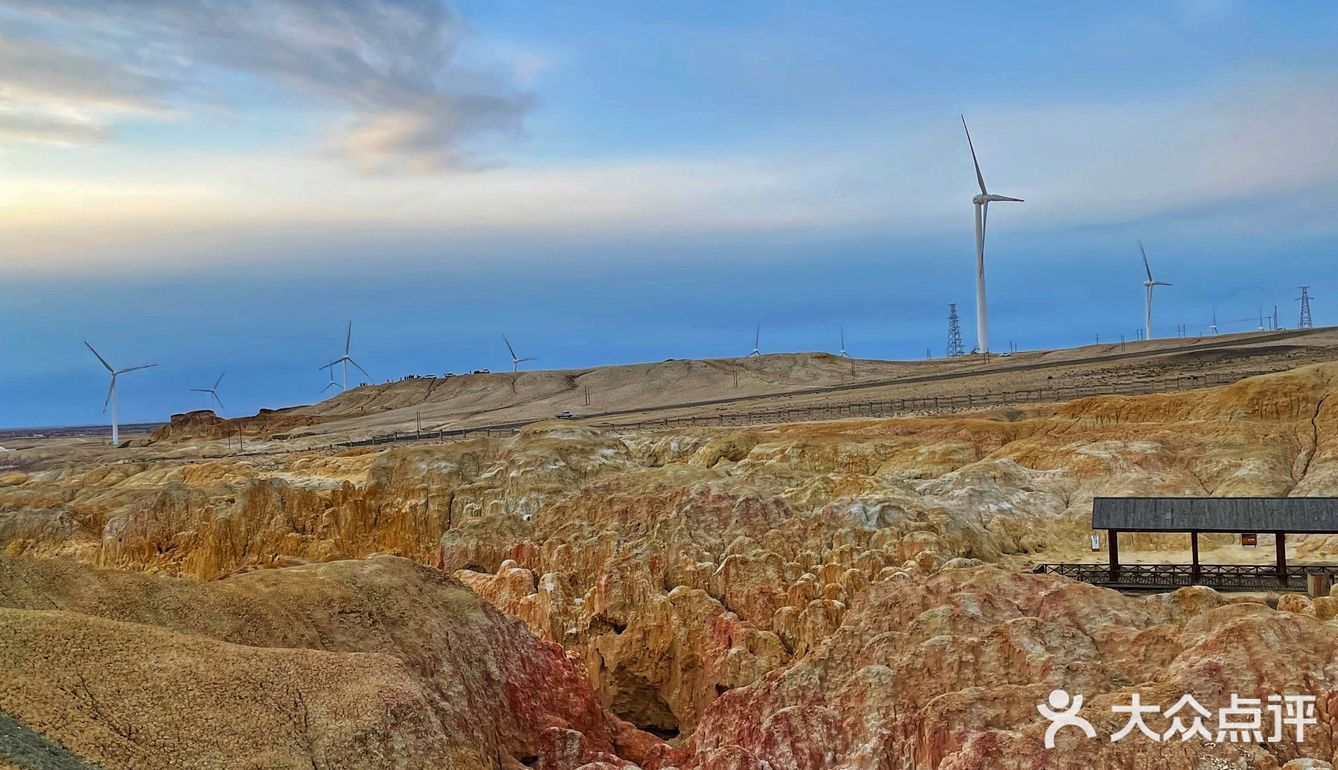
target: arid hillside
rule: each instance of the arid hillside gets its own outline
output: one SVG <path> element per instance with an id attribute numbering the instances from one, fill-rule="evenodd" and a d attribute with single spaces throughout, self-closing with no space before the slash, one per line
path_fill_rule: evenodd
<path id="1" fill-rule="evenodd" d="M 155 439 L 169 443 L 212 441 L 216 451 L 227 434 L 240 431 L 259 442 L 274 436 L 303 440 L 309 446 L 391 433 L 518 425 L 570 413 L 600 426 L 635 425 L 666 417 L 731 415 L 770 409 L 848 404 L 895 399 L 1001 395 L 1018 390 L 1043 391 L 1062 386 L 1092 394 L 1115 392 L 1116 387 L 1147 387 L 1154 390 L 1180 390 L 1208 380 L 1228 382 L 1248 376 L 1338 359 L 1338 329 L 1311 329 L 1107 344 L 996 356 L 987 361 L 975 356 L 916 361 L 853 360 L 824 353 L 772 354 L 734 359 L 678 360 L 572 370 L 545 370 L 416 378 L 357 387 L 314 405 L 262 412 L 255 416 L 222 421 L 205 411 L 175 416 L 171 426 L 155 432 Z"/>
<path id="2" fill-rule="evenodd" d="M 126 463 L 106 464 L 103 453 L 30 446 L 0 479 L 0 540 L 8 556 L 3 602 L 15 661 L 71 648 L 70 634 L 95 635 L 101 668 L 139 677 L 145 648 L 162 645 L 248 672 L 236 692 L 264 691 L 281 672 L 311 669 L 312 697 L 335 704 L 402 691 L 434 707 L 419 668 L 367 667 L 362 678 L 341 676 L 333 658 L 252 661 L 256 647 L 345 651 L 322 625 L 352 623 L 369 634 L 347 645 L 381 657 L 439 662 L 448 647 L 463 666 L 503 667 L 491 638 L 458 643 L 418 624 L 444 624 L 455 606 L 417 597 L 431 586 L 499 622 L 461 586 L 525 625 L 509 645 L 555 643 L 576 663 L 571 675 L 612 716 L 568 721 L 596 752 L 643 767 L 708 770 L 1055 767 L 1276 768 L 1299 756 L 1332 761 L 1335 598 L 1222 597 L 1205 588 L 1137 599 L 1026 570 L 1033 563 L 1086 556 L 1091 498 L 1097 494 L 1338 495 L 1338 366 L 1328 363 L 1250 379 L 1228 386 L 1138 397 L 1103 397 L 962 415 L 750 427 L 628 432 L 560 420 L 535 424 L 512 436 L 339 452 L 314 450 L 201 460 L 151 447 L 131 448 Z M 1061 686 L 1106 709 L 1135 690 L 1170 703 L 1187 692 L 1215 707 L 1237 693 L 1318 695 L 1321 724 L 1303 743 L 1177 742 L 1172 747 L 1067 738 L 1047 751 L 1036 703 Z M 446 717 L 426 727 L 405 723 L 361 725 L 332 717 L 328 746 L 359 753 L 366 734 L 395 736 L 410 768 L 432 766 L 455 741 Z M 102 743 L 67 744 L 88 731 L 115 745 L 117 718 L 90 713 L 88 726 L 61 726 L 35 706 L 64 686 L 47 674 L 0 709 L 89 759 L 114 756 Z M 525 728 L 498 728 L 505 739 L 471 740 L 538 767 L 577 768 Z M 345 614 L 326 592 L 372 577 L 398 580 Z M 497 721 L 557 706 L 505 687 L 507 707 L 487 701 Z M 1292 560 L 1338 561 L 1338 544 L 1317 536 L 1292 543 Z M 1219 535 L 1203 545 L 1224 561 L 1269 558 Z M 281 711 L 255 714 L 282 752 L 296 751 Z M 1130 559 L 1186 546 L 1179 538 L 1129 538 Z M 138 730 L 163 731 L 160 716 L 128 706 Z M 390 684 L 367 695 L 353 694 L 367 676 Z M 286 627 L 322 629 L 293 643 Z M 206 686 L 180 671 L 188 687 Z"/>

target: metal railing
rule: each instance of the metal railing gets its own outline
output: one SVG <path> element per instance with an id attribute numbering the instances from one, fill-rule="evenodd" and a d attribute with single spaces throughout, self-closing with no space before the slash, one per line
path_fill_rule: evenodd
<path id="1" fill-rule="evenodd" d="M 1191 564 L 1120 564 L 1113 573 L 1109 564 L 1087 563 L 1038 564 L 1033 571 L 1037 573 L 1059 574 L 1086 583 L 1123 590 L 1169 590 L 1192 585 L 1202 585 L 1216 589 L 1244 591 L 1267 590 L 1306 591 L 1308 575 L 1318 573 L 1334 574 L 1338 569 L 1338 564 L 1289 565 L 1284 569 L 1285 579 L 1280 577 L 1275 564 L 1200 564 L 1197 577 Z"/>

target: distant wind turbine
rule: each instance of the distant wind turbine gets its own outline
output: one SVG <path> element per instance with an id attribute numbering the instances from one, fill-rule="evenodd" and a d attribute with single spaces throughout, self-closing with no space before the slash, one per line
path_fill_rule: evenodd
<path id="1" fill-rule="evenodd" d="M 1152 308 L 1153 290 L 1155 286 L 1171 286 L 1172 284 L 1154 279 L 1144 247 L 1140 240 L 1139 245 L 1145 267 L 1147 278 L 1144 283 L 1145 291 L 1145 339 L 1152 339 Z"/>
<path id="2" fill-rule="evenodd" d="M 844 336 L 843 328 L 840 328 L 840 348 L 838 356 L 842 357 L 851 358 L 845 347 Z"/>
<path id="3" fill-rule="evenodd" d="M 346 342 L 343 356 L 327 364 L 319 369 L 330 369 L 339 364 L 343 363 L 343 381 L 341 386 L 341 390 L 347 390 L 347 386 L 348 366 L 350 363 L 355 367 L 371 382 L 373 378 L 358 363 L 351 358 L 351 321 L 347 323 Z"/>
<path id="4" fill-rule="evenodd" d="M 342 387 L 333 379 L 333 370 L 332 366 L 329 370 L 330 379 L 328 384 L 319 391 L 323 394 L 333 389 L 339 389 L 342 393 Z"/>
<path id="5" fill-rule="evenodd" d="M 757 356 L 761 356 L 762 354 L 760 350 L 760 324 L 755 327 L 755 344 L 753 350 L 749 353 L 747 357 Z"/>
<path id="6" fill-rule="evenodd" d="M 1212 313 L 1212 321 L 1209 327 L 1210 334 L 1216 336 L 1218 332 L 1216 317 L 1215 304 Z"/>
<path id="7" fill-rule="evenodd" d="M 87 342 L 83 341 L 86 346 L 106 369 L 111 374 L 109 391 L 103 407 L 104 414 L 110 404 L 111 411 L 111 425 L 112 431 L 111 446 L 119 446 L 119 426 L 117 392 L 117 383 L 119 375 L 156 366 L 156 364 L 147 364 L 116 370 Z"/>
<path id="8" fill-rule="evenodd" d="M 188 389 L 192 392 L 201 392 L 209 394 L 209 404 L 212 409 L 216 403 L 220 413 L 224 407 L 220 398 L 217 393 L 217 389 L 226 372 L 224 370 L 220 375 L 212 387 L 205 389 L 194 388 Z M 216 413 L 219 417 L 222 414 Z"/>
<path id="9" fill-rule="evenodd" d="M 518 372 L 519 363 L 538 360 L 537 357 L 528 357 L 522 358 L 518 357 L 514 349 L 504 333 L 503 335 L 504 341 L 507 347 L 513 363 L 513 374 Z"/>
<path id="10" fill-rule="evenodd" d="M 974 149 L 966 122 L 963 114 L 962 122 L 972 156 L 980 193 L 972 198 L 975 208 L 976 262 L 977 348 L 983 354 L 989 353 L 986 302 L 984 252 L 988 213 L 988 203 L 993 202 L 1022 202 L 1022 199 L 990 194 L 987 190 Z"/>

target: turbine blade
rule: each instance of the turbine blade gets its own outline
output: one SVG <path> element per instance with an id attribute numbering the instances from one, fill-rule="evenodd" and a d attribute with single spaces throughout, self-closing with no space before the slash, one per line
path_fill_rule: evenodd
<path id="1" fill-rule="evenodd" d="M 964 129 L 972 156 L 979 187 L 982 194 L 988 194 L 978 162 L 977 158 L 964 116 L 963 114 L 961 118 Z"/>
<path id="2" fill-rule="evenodd" d="M 115 374 L 121 374 L 134 371 L 139 370 L 155 367 L 157 364 L 152 364 L 141 365 L 118 370 Z"/>
<path id="3" fill-rule="evenodd" d="M 114 373 L 115 369 L 85 340 L 84 343 L 88 349 L 92 352 L 107 370 Z"/>
<path id="4" fill-rule="evenodd" d="M 203 392 L 210 393 L 214 391 L 207 389 L 189 388 L 188 390 L 191 392 Z"/>
<path id="5" fill-rule="evenodd" d="M 511 344 L 507 338 L 505 334 L 503 334 L 504 342 L 514 362 L 518 358 Z"/>
<path id="6" fill-rule="evenodd" d="M 989 201 L 986 201 L 982 206 L 982 227 L 981 229 L 982 243 L 984 242 L 987 231 L 988 215 L 988 205 Z"/>
<path id="7" fill-rule="evenodd" d="M 226 370 L 224 370 L 216 381 L 213 387 L 217 389 L 223 378 L 226 373 Z"/>
<path id="8" fill-rule="evenodd" d="M 318 371 L 326 369 L 330 369 L 334 366 L 344 361 L 346 357 L 342 357 L 323 366 L 318 368 L 317 372 Z M 332 376 L 332 370 L 331 373 Z"/>
<path id="9" fill-rule="evenodd" d="M 760 324 L 758 324 L 755 329 L 755 349 L 760 349 Z"/>
<path id="10" fill-rule="evenodd" d="M 347 327 L 346 337 L 345 354 L 346 356 L 350 354 L 351 348 L 351 321 L 349 321 Z"/>
<path id="11" fill-rule="evenodd" d="M 1154 280 L 1151 271 L 1147 256 L 1141 240 L 1140 239 L 1139 245 L 1149 282 Z"/>
<path id="12" fill-rule="evenodd" d="M 215 393 L 213 393 L 213 398 L 217 403 L 220 410 L 224 409 L 225 407 L 220 397 Z"/>
<path id="13" fill-rule="evenodd" d="M 538 360 L 538 357 L 528 357 L 524 358 L 517 359 L 517 362 L 525 362 Z"/>
<path id="14" fill-rule="evenodd" d="M 374 381 L 370 374 L 367 373 L 357 362 L 350 358 L 348 358 L 348 362 L 353 364 L 368 380 L 370 382 L 374 382 Z"/>
<path id="15" fill-rule="evenodd" d="M 991 201 L 1023 202 L 1025 201 L 1023 199 L 999 195 L 990 195 Z"/>
<path id="16" fill-rule="evenodd" d="M 116 374 L 113 373 L 106 398 L 104 401 L 104 405 L 102 409 L 103 413 L 105 413 L 107 409 L 115 387 L 116 381 Z"/>

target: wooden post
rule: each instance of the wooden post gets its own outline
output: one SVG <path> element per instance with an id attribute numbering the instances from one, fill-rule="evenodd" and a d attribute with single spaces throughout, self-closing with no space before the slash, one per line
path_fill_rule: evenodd
<path id="1" fill-rule="evenodd" d="M 1191 538 L 1192 563 L 1191 570 L 1191 584 L 1197 585 L 1200 581 L 1201 573 L 1199 559 L 1199 533 L 1196 531 L 1191 531 Z"/>
<path id="2" fill-rule="evenodd" d="M 1118 544 L 1118 530 L 1110 529 L 1108 533 L 1109 564 L 1110 580 L 1114 582 L 1118 581 L 1120 570 Z"/>
<path id="3" fill-rule="evenodd" d="M 1277 574 L 1280 583 L 1285 586 L 1287 583 L 1287 569 L 1286 556 L 1285 533 L 1276 531 L 1275 537 Z"/>

